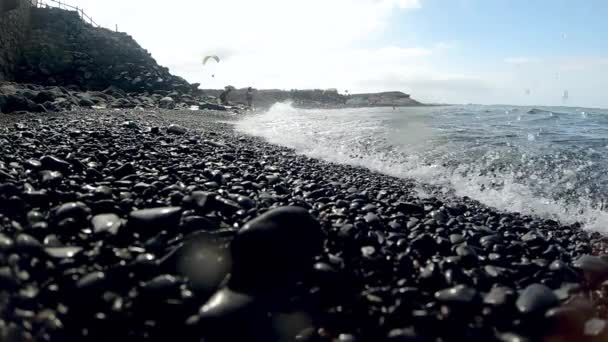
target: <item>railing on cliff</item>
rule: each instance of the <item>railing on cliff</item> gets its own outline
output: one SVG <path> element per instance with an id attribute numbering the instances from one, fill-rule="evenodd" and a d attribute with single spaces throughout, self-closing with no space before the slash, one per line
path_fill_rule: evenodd
<path id="1" fill-rule="evenodd" d="M 48 7 L 52 7 L 72 11 L 76 11 L 82 20 L 96 28 L 101 27 L 101 25 L 97 24 L 90 16 L 85 13 L 83 9 L 78 7 L 67 4 L 59 0 L 30 0 L 33 7 L 37 7 L 41 8 Z"/>

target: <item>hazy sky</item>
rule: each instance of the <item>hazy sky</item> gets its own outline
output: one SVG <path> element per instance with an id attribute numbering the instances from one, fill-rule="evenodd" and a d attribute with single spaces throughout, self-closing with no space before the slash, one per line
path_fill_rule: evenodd
<path id="1" fill-rule="evenodd" d="M 352 92 L 398 90 L 411 93 L 414 98 L 424 101 L 459 103 L 496 103 L 561 105 L 564 89 L 571 95 L 566 105 L 608 107 L 608 20 L 608 0 L 567 1 L 563 0 L 301 0 L 72 0 L 72 4 L 82 7 L 100 24 L 129 33 L 161 63 L 189 81 L 202 83 L 204 88 L 218 88 L 228 84 L 240 87 L 253 86 L 257 88 L 335 88 Z M 209 54 L 217 54 L 223 61 L 202 66 L 201 58 Z"/>

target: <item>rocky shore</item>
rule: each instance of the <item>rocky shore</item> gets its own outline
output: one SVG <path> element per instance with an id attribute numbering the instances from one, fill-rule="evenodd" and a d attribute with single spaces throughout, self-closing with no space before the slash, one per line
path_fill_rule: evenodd
<path id="1" fill-rule="evenodd" d="M 152 92 L 127 92 L 115 86 L 109 86 L 102 91 L 84 90 L 77 86 L 47 86 L 32 84 L 26 84 L 3 82 L 0 86 L 0 113 L 14 113 L 21 114 L 29 112 L 39 113 L 58 112 L 82 109 L 103 109 L 107 108 L 116 109 L 135 109 L 139 110 L 156 108 L 169 109 L 186 109 L 194 106 L 197 109 L 204 109 L 221 111 L 240 112 L 245 111 L 246 107 L 241 105 L 229 106 L 218 105 L 216 99 L 208 97 L 197 91 L 176 91 L 156 90 Z"/>
<path id="2" fill-rule="evenodd" d="M 413 181 L 394 178 L 352 167 L 314 160 L 234 131 L 230 122 L 235 117 L 224 112 L 142 109 L 75 110 L 61 113 L 0 115 L 0 302 L 0 340 L 7 341 L 344 341 L 602 341 L 608 339 L 605 281 L 608 273 L 603 237 L 577 227 L 512 213 L 499 212 L 467 198 L 419 197 Z"/>

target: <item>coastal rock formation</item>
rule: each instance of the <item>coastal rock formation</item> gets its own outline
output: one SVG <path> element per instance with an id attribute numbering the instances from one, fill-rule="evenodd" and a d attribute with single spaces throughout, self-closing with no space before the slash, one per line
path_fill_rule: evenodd
<path id="1" fill-rule="evenodd" d="M 27 36 L 30 19 L 30 0 L 13 0 L 11 1 L 0 1 L 0 81 L 8 80 L 12 80 L 16 65 L 17 65 L 23 44 Z"/>
<path id="2" fill-rule="evenodd" d="M 278 102 L 283 102 L 290 101 L 295 107 L 304 108 L 334 108 L 357 107 L 401 106 L 421 106 L 423 104 L 413 99 L 407 94 L 398 91 L 390 92 L 359 94 L 344 95 L 339 93 L 336 89 L 318 89 L 302 90 L 294 89 L 289 91 L 276 89 L 261 89 L 254 91 L 254 106 L 257 108 L 267 108 Z M 247 103 L 246 98 L 247 88 L 233 90 L 228 97 L 230 101 L 244 105 Z M 205 89 L 204 93 L 210 96 L 218 97 L 222 90 L 212 89 Z"/>
<path id="3" fill-rule="evenodd" d="M 114 32 L 104 28 L 96 28 L 82 21 L 76 12 L 53 8 L 31 8 L 31 25 L 29 37 L 22 47 L 22 58 L 16 71 L 15 79 L 19 82 L 53 86 L 58 85 L 66 86 L 71 85 L 84 90 L 103 90 L 110 86 L 114 86 L 128 92 L 178 91 L 182 93 L 190 93 L 198 89 L 198 84 L 191 85 L 183 78 L 172 75 L 167 68 L 158 65 L 149 52 L 145 50 L 130 36 L 125 33 Z"/>
<path id="4" fill-rule="evenodd" d="M 378 107 L 387 106 L 412 106 L 421 105 L 421 103 L 411 98 L 409 94 L 402 93 L 402 92 L 395 91 L 393 92 L 367 93 L 365 94 L 354 94 L 347 97 L 346 104 L 347 106 L 358 107 L 365 107 L 374 106 Z"/>
<path id="5" fill-rule="evenodd" d="M 198 108 L 210 110 L 239 112 L 246 109 L 241 106 L 233 106 L 229 107 L 207 102 L 207 98 L 203 96 L 194 96 L 188 93 L 183 93 L 176 91 L 157 90 L 153 93 L 127 92 L 112 85 L 102 91 L 90 90 L 86 91 L 74 86 L 65 87 L 61 86 L 44 86 L 31 84 L 5 83 L 0 83 L 0 113 L 13 113 L 34 112 L 39 113 L 68 111 L 80 108 L 93 108 L 97 109 L 108 108 L 122 108 L 145 109 L 157 108 L 172 109 Z"/>

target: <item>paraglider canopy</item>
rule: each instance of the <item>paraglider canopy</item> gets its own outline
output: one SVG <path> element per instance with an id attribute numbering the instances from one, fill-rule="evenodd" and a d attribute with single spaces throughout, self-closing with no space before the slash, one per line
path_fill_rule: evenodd
<path id="1" fill-rule="evenodd" d="M 209 60 L 215 60 L 217 64 L 218 63 L 220 62 L 220 58 L 218 56 L 214 55 L 208 55 L 203 58 L 203 65 L 206 65 Z"/>

